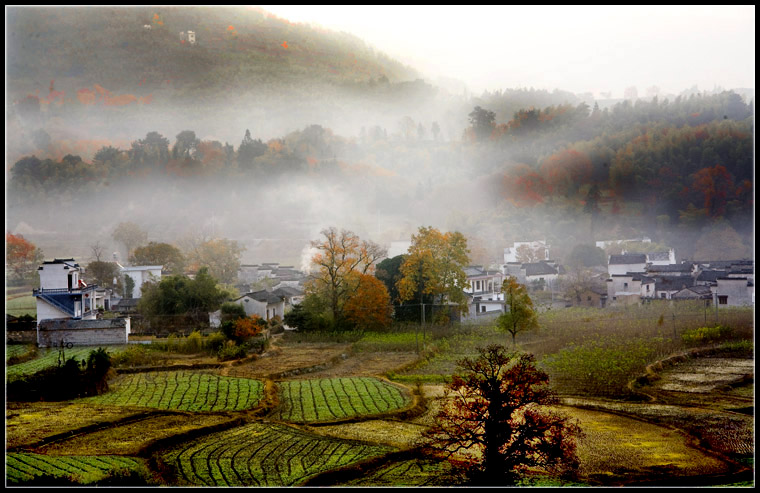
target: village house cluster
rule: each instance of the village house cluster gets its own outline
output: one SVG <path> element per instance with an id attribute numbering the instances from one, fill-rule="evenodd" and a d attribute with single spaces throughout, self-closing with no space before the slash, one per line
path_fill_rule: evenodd
<path id="1" fill-rule="evenodd" d="M 550 247 L 543 241 L 517 242 L 504 250 L 503 262 L 489 266 L 471 265 L 465 268 L 467 280 L 464 290 L 469 310 L 465 318 L 493 317 L 505 311 L 505 300 L 501 288 L 506 276 L 512 276 L 535 292 L 550 293 L 551 300 L 568 306 L 579 305 L 601 308 L 651 302 L 655 300 L 703 300 L 707 305 L 736 306 L 754 305 L 754 261 L 746 259 L 729 261 L 683 260 L 679 263 L 672 248 L 662 252 L 630 253 L 625 250 L 625 243 L 649 241 L 645 239 L 598 241 L 597 247 L 604 248 L 614 244 L 622 245 L 622 253 L 609 255 L 606 271 L 602 265 L 590 270 L 591 282 L 575 298 L 562 296 L 562 286 L 568 274 L 563 266 L 549 257 Z M 163 265 L 120 265 L 114 257 L 121 278 L 130 277 L 134 284 L 130 298 L 123 297 L 113 289 L 84 283 L 84 270 L 72 257 L 42 262 L 38 269 L 41 286 L 33 291 L 37 307 L 37 342 L 39 346 L 84 345 L 126 343 L 130 332 L 144 283 L 161 281 Z M 295 268 L 277 263 L 241 264 L 236 287 L 241 296 L 229 301 L 243 306 L 247 315 L 257 315 L 267 321 L 285 314 L 304 299 L 307 275 Z M 405 253 L 411 242 L 393 242 L 388 251 L 389 257 Z M 209 324 L 212 328 L 220 326 L 221 312 L 209 313 Z M 104 312 L 110 312 L 110 318 L 103 318 Z"/>

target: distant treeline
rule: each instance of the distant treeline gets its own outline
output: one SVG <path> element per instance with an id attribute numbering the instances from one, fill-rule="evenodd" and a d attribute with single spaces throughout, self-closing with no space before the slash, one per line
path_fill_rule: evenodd
<path id="1" fill-rule="evenodd" d="M 469 114 L 470 124 L 459 143 L 443 142 L 437 122 L 425 125 L 406 116 L 395 130 L 374 126 L 362 129 L 358 138 L 344 138 L 317 124 L 265 142 L 241 130 L 242 140 L 238 145 L 198 139 L 192 129 L 180 132 L 173 142 L 155 131 L 133 142 L 128 150 L 104 145 L 89 163 L 70 153 L 59 160 L 23 157 L 10 170 L 9 201 L 17 204 L 96 192 L 106 187 L 152 176 L 168 176 L 186 180 L 225 176 L 238 182 L 248 180 L 262 183 L 280 176 L 309 175 L 338 177 L 386 170 L 417 180 L 429 173 L 440 185 L 442 177 L 450 183 L 462 177 L 498 177 L 496 187 L 503 198 L 518 206 L 559 201 L 578 203 L 587 213 L 618 213 L 623 202 L 639 202 L 646 215 L 668 217 L 668 222 L 698 226 L 709 218 L 740 217 L 753 211 L 753 106 L 733 92 L 679 97 L 672 101 L 624 101 L 604 110 L 583 103 L 519 109 L 507 122 L 497 122 L 493 111 L 478 106 Z"/>

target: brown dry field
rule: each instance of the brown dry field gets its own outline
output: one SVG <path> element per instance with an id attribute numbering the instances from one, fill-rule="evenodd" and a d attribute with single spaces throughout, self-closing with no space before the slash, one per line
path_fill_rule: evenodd
<path id="1" fill-rule="evenodd" d="M 563 398 L 560 410 L 578 421 L 585 434 L 578 442 L 581 475 L 598 484 L 617 484 L 654 477 L 681 477 L 724 474 L 730 465 L 707 449 L 712 449 L 724 454 L 752 454 L 754 450 L 754 422 L 753 417 L 730 411 L 734 407 L 753 403 L 753 384 L 737 387 L 724 386 L 744 376 L 749 368 L 747 361 L 699 360 L 662 372 L 661 379 L 649 390 L 654 402 L 638 403 L 570 398 Z M 230 414 L 165 413 L 128 421 L 146 409 L 41 402 L 37 403 L 8 403 L 6 410 L 6 448 L 32 445 L 47 437 L 99 423 L 114 423 L 110 427 L 78 435 L 35 448 L 38 452 L 56 454 L 103 454 L 136 455 L 153 441 L 232 419 Z M 227 362 L 219 372 L 233 377 L 288 379 L 367 375 L 379 376 L 414 362 L 415 353 L 351 353 L 351 344 L 301 343 L 279 347 L 276 341 L 266 355 L 240 365 Z M 304 427 L 313 433 L 372 442 L 402 448 L 415 446 L 425 429 L 433 424 L 443 396 L 443 385 L 421 385 L 420 389 L 426 400 L 426 411 L 407 420 L 379 419 L 335 425 Z M 676 381 L 685 386 L 696 379 L 690 373 L 713 375 L 716 387 L 695 386 L 692 393 L 673 389 Z M 210 363 L 216 360 L 181 356 L 171 359 L 170 364 Z"/>

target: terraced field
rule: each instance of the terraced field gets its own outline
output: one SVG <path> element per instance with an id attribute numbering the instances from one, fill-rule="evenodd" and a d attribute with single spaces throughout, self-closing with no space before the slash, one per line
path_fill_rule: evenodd
<path id="1" fill-rule="evenodd" d="M 181 483 L 198 486 L 291 486 L 296 485 L 319 473 L 382 455 L 393 450 L 389 447 L 365 444 L 361 442 L 317 436 L 288 426 L 264 423 L 254 423 L 231 430 L 212 434 L 191 441 L 161 454 L 161 460 L 176 471 L 177 478 Z"/>
<path id="2" fill-rule="evenodd" d="M 339 378 L 284 381 L 278 383 L 280 391 L 280 405 L 273 415 L 273 419 L 299 423 L 326 421 L 334 421 L 348 418 L 381 414 L 401 409 L 412 403 L 410 396 L 399 387 L 388 382 L 373 377 L 347 377 Z"/>
<path id="3" fill-rule="evenodd" d="M 20 356 L 27 353 L 31 346 L 24 344 L 12 344 L 10 345 L 6 345 L 5 349 L 6 351 L 6 361 L 11 358 Z"/>
<path id="4" fill-rule="evenodd" d="M 83 401 L 104 405 L 131 406 L 188 411 L 239 411 L 251 409 L 256 406 L 263 396 L 263 383 L 257 380 L 226 377 L 210 373 L 183 371 L 162 371 L 120 375 L 107 393 L 97 396 L 83 399 Z"/>
<path id="5" fill-rule="evenodd" d="M 38 355 L 35 359 L 7 367 L 6 372 L 7 378 L 11 378 L 16 376 L 32 374 L 45 368 L 58 365 L 59 359 L 59 349 L 55 348 L 40 348 Z M 67 360 L 72 357 L 78 360 L 86 359 L 91 351 L 98 348 L 93 346 L 91 347 L 76 347 L 69 349 L 65 349 L 64 355 Z M 117 352 L 123 351 L 127 348 L 126 344 L 116 346 L 105 346 L 104 348 L 109 354 L 113 354 Z"/>
<path id="6" fill-rule="evenodd" d="M 55 456 L 25 453 L 7 453 L 6 458 L 6 479 L 9 485 L 25 482 L 41 476 L 67 478 L 84 485 L 99 481 L 114 470 L 136 470 L 144 467 L 140 459 L 117 456 Z"/>

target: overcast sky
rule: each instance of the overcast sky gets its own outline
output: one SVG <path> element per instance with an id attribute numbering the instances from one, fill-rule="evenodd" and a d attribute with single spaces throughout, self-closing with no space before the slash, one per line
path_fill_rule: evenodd
<path id="1" fill-rule="evenodd" d="M 754 87 L 755 53 L 755 6 L 389 6 L 292 6 L 278 5 L 261 7 L 293 22 L 315 23 L 330 29 L 352 33 L 378 49 L 420 70 L 434 82 L 441 75 L 462 80 L 473 92 L 520 87 L 531 87 L 550 90 L 557 88 L 574 92 L 612 93 L 612 97 L 622 97 L 625 87 L 636 86 L 641 97 L 650 86 L 657 86 L 665 93 L 677 93 L 696 84 L 702 90 Z"/>

